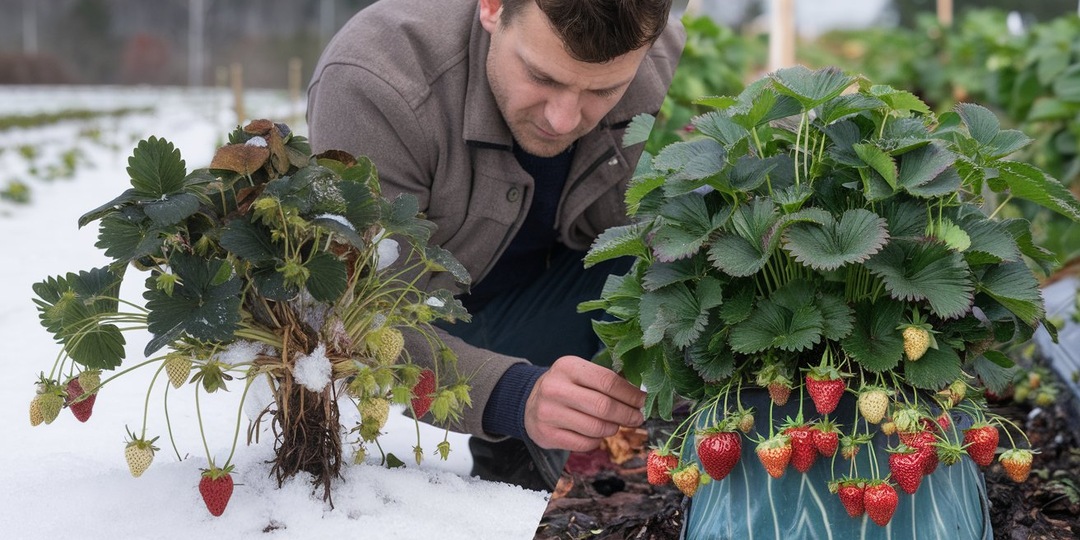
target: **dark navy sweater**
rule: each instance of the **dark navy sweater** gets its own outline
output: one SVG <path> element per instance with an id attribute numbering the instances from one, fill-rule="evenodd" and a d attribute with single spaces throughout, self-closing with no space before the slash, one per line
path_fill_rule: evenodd
<path id="1" fill-rule="evenodd" d="M 532 201 L 523 225 L 496 264 L 483 281 L 475 285 L 470 293 L 461 300 L 470 312 L 479 312 L 491 299 L 528 284 L 539 277 L 547 266 L 547 257 L 557 242 L 555 222 L 559 202 L 573 159 L 573 146 L 561 154 L 550 158 L 539 157 L 527 153 L 515 144 L 514 153 L 520 165 L 533 177 L 535 186 Z M 483 415 L 483 430 L 492 434 L 525 438 L 524 417 L 526 401 L 535 383 L 547 368 L 528 364 L 516 364 L 508 369 L 492 391 Z M 530 359 L 533 363 L 550 364 L 556 359 Z"/>

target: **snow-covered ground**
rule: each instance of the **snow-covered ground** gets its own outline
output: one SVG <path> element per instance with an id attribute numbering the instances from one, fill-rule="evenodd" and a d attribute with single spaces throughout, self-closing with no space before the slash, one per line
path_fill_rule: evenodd
<path id="1" fill-rule="evenodd" d="M 206 165 L 225 135 L 237 124 L 226 92 L 147 89 L 73 89 L 0 87 L 0 115 L 80 108 L 153 107 L 155 112 L 86 122 L 69 122 L 39 129 L 0 131 L 0 186 L 15 177 L 32 187 L 30 205 L 0 201 L 0 336 L 4 374 L 0 378 L 0 531 L 1 538 L 30 539 L 75 536 L 88 539 L 141 538 L 328 538 L 333 536 L 390 539 L 436 538 L 489 539 L 531 538 L 547 502 L 547 494 L 468 477 L 470 462 L 465 435 L 450 434 L 451 458 L 445 462 L 432 455 L 444 432 L 422 424 L 421 441 L 428 456 L 419 468 L 411 459 L 416 433 L 413 422 L 394 410 L 382 446 L 407 461 L 408 467 L 389 470 L 376 465 L 377 451 L 363 464 L 344 467 L 344 479 L 335 484 L 332 510 L 304 477 L 290 480 L 279 490 L 266 462 L 273 457 L 272 436 L 265 428 L 258 442 L 246 445 L 248 418 L 237 406 L 243 386 L 234 380 L 229 392 L 201 396 L 207 448 L 219 463 L 228 456 L 235 436 L 239 438 L 234 456 L 236 489 L 223 516 L 215 518 L 208 513 L 197 490 L 201 471 L 208 463 L 196 420 L 192 385 L 169 392 L 168 426 L 163 405 L 164 385 L 160 379 L 146 395 L 157 365 L 136 370 L 108 384 L 97 399 L 93 416 L 85 425 L 65 410 L 53 424 L 31 427 L 27 413 L 39 372 L 50 373 L 61 349 L 38 322 L 31 285 L 45 278 L 104 265 L 109 261 L 95 245 L 97 224 L 78 230 L 77 217 L 127 189 L 126 160 L 137 141 L 150 135 L 166 138 L 179 148 L 190 170 Z M 124 457 L 126 427 L 139 432 L 145 423 L 147 436 L 160 436 L 155 463 L 139 478 L 131 478 Z M 27 173 L 28 161 L 16 148 L 33 144 L 40 167 L 70 148 L 78 148 L 81 157 L 72 178 L 45 181 Z M 278 93 L 252 93 L 247 99 L 248 116 L 284 120 L 296 118 L 301 108 Z M 128 367 L 137 364 L 148 335 L 128 331 Z M 120 296 L 142 304 L 137 280 L 129 279 Z M 293 122 L 294 131 L 306 134 L 306 126 Z M 168 435 L 169 425 L 178 446 L 174 451 Z"/>

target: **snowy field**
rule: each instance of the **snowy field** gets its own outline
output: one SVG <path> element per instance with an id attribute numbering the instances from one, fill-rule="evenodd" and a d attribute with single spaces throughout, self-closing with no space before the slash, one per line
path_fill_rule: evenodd
<path id="1" fill-rule="evenodd" d="M 334 485 L 333 510 L 314 492 L 308 478 L 294 478 L 279 490 L 266 462 L 273 457 L 272 438 L 265 423 L 259 442 L 246 445 L 247 416 L 238 408 L 242 384 L 235 380 L 230 392 L 201 397 L 208 449 L 221 462 L 239 436 L 234 457 L 236 489 L 223 516 L 214 519 L 207 511 L 196 488 L 207 459 L 196 421 L 192 386 L 170 392 L 168 418 L 178 448 L 170 444 L 163 405 L 164 386 L 162 379 L 146 394 L 157 365 L 136 370 L 108 384 L 97 399 L 92 418 L 84 425 L 65 410 L 53 424 L 31 427 L 27 413 L 39 372 L 50 373 L 61 349 L 39 323 L 30 285 L 47 277 L 102 266 L 109 261 L 96 246 L 97 224 L 78 230 L 77 217 L 127 189 L 126 160 L 136 142 L 153 134 L 169 140 L 180 149 L 189 170 L 207 165 L 216 148 L 237 124 L 228 93 L 217 90 L 0 87 L 0 116 L 74 109 L 109 110 L 150 107 L 152 112 L 57 124 L 40 128 L 0 131 L 0 186 L 15 178 L 31 187 L 29 205 L 0 200 L 0 299 L 0 342 L 4 343 L 5 376 L 0 377 L 0 457 L 6 465 L 0 475 L 0 537 L 19 540 L 73 536 L 88 539 L 141 538 L 327 538 L 335 536 L 389 539 L 530 539 L 547 502 L 547 494 L 468 477 L 470 465 L 466 436 L 450 433 L 451 457 L 445 462 L 432 455 L 444 432 L 422 424 L 421 441 L 429 457 L 417 468 L 411 457 L 417 434 L 412 421 L 393 410 L 382 444 L 409 464 L 391 471 L 377 465 L 378 452 L 364 464 L 344 467 L 344 479 Z M 147 436 L 160 436 L 155 462 L 139 479 L 131 477 L 124 458 L 126 427 L 139 432 L 145 423 Z M 288 121 L 302 118 L 302 104 L 289 103 L 284 93 L 264 92 L 246 95 L 248 117 Z M 128 352 L 124 368 L 137 364 L 149 334 L 126 332 Z M 43 172 L 65 154 L 78 156 L 67 176 L 45 181 Z M 139 280 L 128 279 L 120 296 L 142 305 Z M 342 407 L 343 423 L 351 425 L 350 408 Z M 306 126 L 293 120 L 293 131 L 306 135 Z M 33 161 L 19 148 L 33 146 Z"/>

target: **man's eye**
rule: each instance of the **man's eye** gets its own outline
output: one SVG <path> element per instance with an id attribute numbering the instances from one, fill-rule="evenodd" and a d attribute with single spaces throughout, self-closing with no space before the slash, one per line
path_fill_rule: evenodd
<path id="1" fill-rule="evenodd" d="M 618 88 L 614 88 L 610 89 L 599 90 L 593 91 L 594 95 L 603 98 L 609 98 L 614 96 L 618 94 L 619 90 Z"/>

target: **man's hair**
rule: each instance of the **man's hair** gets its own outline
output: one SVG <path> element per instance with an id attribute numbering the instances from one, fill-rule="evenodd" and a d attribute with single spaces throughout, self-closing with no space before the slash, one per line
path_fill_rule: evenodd
<path id="1" fill-rule="evenodd" d="M 535 3 L 546 16 L 557 36 L 562 40 L 567 51 L 571 56 L 583 62 L 602 63 L 652 43 L 660 36 L 666 25 L 673 0 L 502 0 L 502 24 L 509 24 L 528 3 Z"/>

